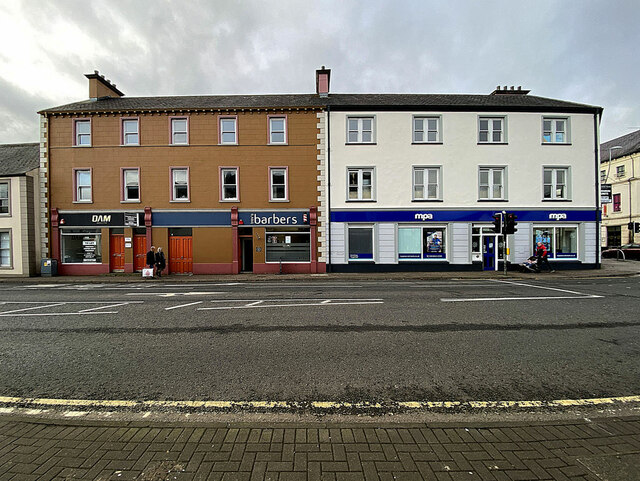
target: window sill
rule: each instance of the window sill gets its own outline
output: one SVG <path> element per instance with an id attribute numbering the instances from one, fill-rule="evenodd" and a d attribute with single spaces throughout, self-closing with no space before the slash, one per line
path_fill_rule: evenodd
<path id="1" fill-rule="evenodd" d="M 478 199 L 477 202 L 485 202 L 483 203 L 492 202 L 508 202 L 508 199 Z"/>
<path id="2" fill-rule="evenodd" d="M 347 199 L 346 202 L 349 203 L 373 203 L 378 202 L 374 199 Z"/>
<path id="3" fill-rule="evenodd" d="M 93 202 L 92 200 L 84 201 L 80 201 L 76 200 L 71 203 L 76 204 L 92 204 Z"/>
<path id="4" fill-rule="evenodd" d="M 169 144 L 169 146 L 174 147 L 185 147 L 190 145 L 187 143 L 183 144 Z"/>
<path id="5" fill-rule="evenodd" d="M 139 200 L 121 200 L 120 203 L 123 204 L 139 204 L 142 202 Z"/>
<path id="6" fill-rule="evenodd" d="M 443 145 L 443 143 L 442 141 L 439 141 L 435 142 L 412 142 L 411 145 Z"/>
<path id="7" fill-rule="evenodd" d="M 571 202 L 571 199 L 542 199 L 541 202 Z"/>
<path id="8" fill-rule="evenodd" d="M 124 147 L 139 147 L 142 145 L 138 144 L 122 144 L 119 146 Z"/>
<path id="9" fill-rule="evenodd" d="M 288 142 L 283 142 L 285 143 L 269 143 L 266 145 L 271 146 L 287 146 L 288 144 Z"/>
<path id="10" fill-rule="evenodd" d="M 190 203 L 190 199 L 178 199 L 176 200 L 170 200 L 170 203 Z"/>
<path id="11" fill-rule="evenodd" d="M 566 146 L 570 146 L 573 144 L 570 142 L 542 142 L 541 145 L 559 145 Z"/>
<path id="12" fill-rule="evenodd" d="M 240 145 L 236 142 L 234 143 L 220 143 L 216 145 L 221 146 L 228 146 L 231 147 Z"/>
<path id="13" fill-rule="evenodd" d="M 346 142 L 345 145 L 377 145 L 377 143 L 375 142 Z"/>
<path id="14" fill-rule="evenodd" d="M 288 199 L 270 199 L 269 202 L 274 203 L 288 203 L 291 201 Z"/>
<path id="15" fill-rule="evenodd" d="M 238 203 L 241 201 L 238 199 L 223 199 L 218 201 L 221 203 Z"/>
<path id="16" fill-rule="evenodd" d="M 442 203 L 443 201 L 443 199 L 413 199 L 412 202 L 417 203 Z"/>
<path id="17" fill-rule="evenodd" d="M 88 148 L 92 147 L 92 145 L 73 145 L 74 148 Z"/>
<path id="18" fill-rule="evenodd" d="M 508 143 L 506 142 L 477 142 L 477 145 L 508 145 Z"/>

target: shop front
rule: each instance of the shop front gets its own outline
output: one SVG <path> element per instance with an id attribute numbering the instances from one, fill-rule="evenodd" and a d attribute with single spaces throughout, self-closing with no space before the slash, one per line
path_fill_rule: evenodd
<path id="1" fill-rule="evenodd" d="M 518 209 L 509 211 L 517 216 L 517 232 L 507 236 L 494 232 L 493 221 L 494 210 L 440 210 L 436 211 L 388 210 L 365 211 L 347 210 L 333 211 L 331 215 L 330 242 L 331 271 L 337 272 L 398 271 L 476 270 L 498 270 L 503 268 L 505 260 L 510 264 L 517 264 L 534 254 L 537 242 L 542 242 L 548 247 L 550 261 L 569 268 L 597 267 L 596 211 L 591 210 L 551 211 Z"/>

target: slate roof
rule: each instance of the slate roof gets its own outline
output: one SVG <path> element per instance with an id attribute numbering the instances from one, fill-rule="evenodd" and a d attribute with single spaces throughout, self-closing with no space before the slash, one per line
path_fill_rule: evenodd
<path id="1" fill-rule="evenodd" d="M 86 100 L 43 110 L 39 113 L 104 112 L 118 111 L 169 110 L 246 109 L 257 108 L 324 108 L 328 106 L 333 110 L 380 110 L 505 111 L 535 111 L 593 113 L 602 112 L 602 107 L 522 94 L 472 95 L 448 94 L 331 94 L 327 97 L 323 98 L 315 94 L 277 94 L 273 95 L 232 95 L 198 96 L 142 97 L 128 97 L 91 100 Z"/>
<path id="2" fill-rule="evenodd" d="M 40 159 L 40 143 L 23 143 L 21 144 L 8 144 L 0 145 L 0 176 L 4 176 L 21 175 L 39 167 Z"/>
<path id="3" fill-rule="evenodd" d="M 623 149 L 615 149 L 611 151 L 611 160 L 618 158 L 633 154 L 633 153 L 640 152 L 640 130 L 628 134 L 606 142 L 600 145 L 600 154 L 601 162 L 609 162 L 609 148 L 616 146 L 621 146 Z"/>

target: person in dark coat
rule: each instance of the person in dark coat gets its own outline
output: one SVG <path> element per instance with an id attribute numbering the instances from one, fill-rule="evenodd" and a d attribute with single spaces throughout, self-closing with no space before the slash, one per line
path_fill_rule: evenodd
<path id="1" fill-rule="evenodd" d="M 161 277 L 162 271 L 165 269 L 166 265 L 166 261 L 164 253 L 161 247 L 158 247 L 155 256 L 156 273 L 158 277 Z"/>
<path id="2" fill-rule="evenodd" d="M 548 252 L 544 243 L 538 241 L 537 246 L 536 254 L 538 267 L 541 271 L 544 264 L 548 272 L 555 272 L 552 270 L 548 260 Z"/>
<path id="3" fill-rule="evenodd" d="M 146 257 L 146 264 L 148 268 L 153 269 L 156 261 L 155 260 L 155 246 L 151 246 L 150 250 L 147 252 Z"/>

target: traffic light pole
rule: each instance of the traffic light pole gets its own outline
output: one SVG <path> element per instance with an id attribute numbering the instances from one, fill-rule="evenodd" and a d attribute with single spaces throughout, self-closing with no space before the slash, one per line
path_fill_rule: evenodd
<path id="1" fill-rule="evenodd" d="M 507 233 L 506 235 L 507 227 L 507 213 L 503 209 L 502 214 L 502 230 L 504 238 L 503 255 L 503 265 L 505 277 L 507 274 L 507 254 L 508 250 Z"/>

